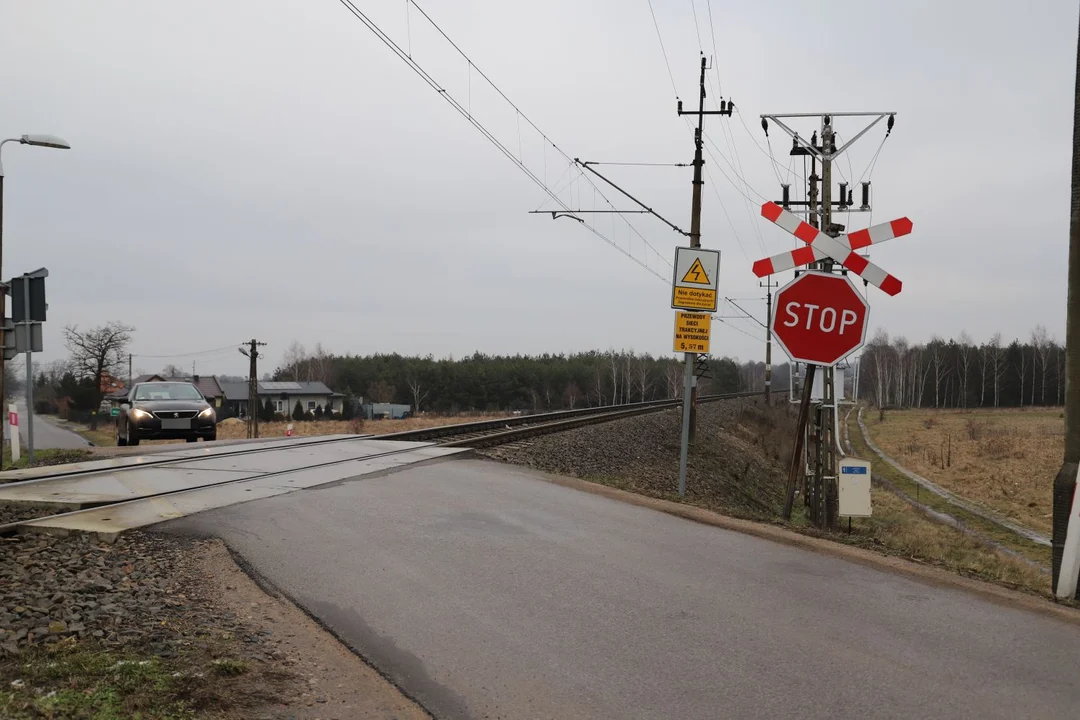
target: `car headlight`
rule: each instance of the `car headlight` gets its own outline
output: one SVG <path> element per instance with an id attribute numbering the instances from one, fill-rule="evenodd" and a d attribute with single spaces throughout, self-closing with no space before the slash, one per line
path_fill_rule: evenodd
<path id="1" fill-rule="evenodd" d="M 198 415 L 199 418 L 206 419 L 214 417 L 214 411 L 212 407 L 208 407 L 201 411 Z"/>
<path id="2" fill-rule="evenodd" d="M 137 408 L 132 410 L 132 416 L 137 420 L 147 419 L 151 417 L 151 413 Z"/>

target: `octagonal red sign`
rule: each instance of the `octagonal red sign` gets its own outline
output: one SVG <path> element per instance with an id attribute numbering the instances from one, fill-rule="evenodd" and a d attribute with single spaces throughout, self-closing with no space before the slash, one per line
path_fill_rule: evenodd
<path id="1" fill-rule="evenodd" d="M 807 271 L 779 290 L 776 296 L 771 328 L 775 338 L 793 361 L 829 366 L 834 365 L 863 345 L 866 335 L 869 306 L 846 276 L 812 271 Z"/>

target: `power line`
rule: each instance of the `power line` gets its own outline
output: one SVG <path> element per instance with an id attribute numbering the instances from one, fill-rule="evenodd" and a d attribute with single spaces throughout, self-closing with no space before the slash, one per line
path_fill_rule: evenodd
<path id="1" fill-rule="evenodd" d="M 132 357 L 151 359 L 170 359 L 184 357 L 193 357 L 201 355 L 205 355 L 215 353 L 222 353 L 226 350 L 230 352 L 243 343 L 237 343 L 213 349 L 184 353 L 180 353 L 168 355 L 132 354 Z"/>
<path id="2" fill-rule="evenodd" d="M 699 52 L 703 53 L 703 44 L 701 38 L 700 29 L 697 16 L 696 9 L 696 4 L 695 0 L 690 0 L 692 8 L 695 27 L 697 35 L 699 48 Z"/>
<path id="3" fill-rule="evenodd" d="M 388 48 L 483 135 L 494 146 L 535 184 L 543 190 L 552 200 L 566 211 L 571 209 L 519 158 L 445 88 L 385 32 L 350 0 L 338 0 L 341 4 L 368 28 Z M 560 148 L 523 112 L 505 94 L 449 37 L 413 0 L 408 0 L 436 30 L 469 64 L 537 133 L 569 162 L 572 158 Z M 649 272 L 665 280 L 645 262 L 639 259 L 593 227 L 581 221 L 583 225 L 596 236 Z M 658 257 L 663 257 L 635 228 L 635 232 Z M 595 187 L 592 181 L 586 178 Z"/>
<path id="4" fill-rule="evenodd" d="M 572 162 L 572 158 L 558 146 L 498 87 L 420 6 L 413 0 L 406 0 L 406 4 L 412 4 L 432 26 L 459 54 L 468 63 L 470 70 L 475 69 L 480 76 L 514 109 L 518 116 L 519 148 L 520 146 L 520 119 L 524 119 L 543 139 L 545 144 L 549 144 L 568 161 Z M 621 218 L 630 228 L 654 254 L 663 259 L 670 265 L 665 256 L 658 251 L 637 229 L 627 218 Z M 651 271 L 646 264 L 641 263 L 630 253 L 623 251 L 620 247 L 597 231 L 591 226 L 586 225 L 591 231 L 606 242 L 622 252 L 643 267 Z M 580 173 L 586 180 L 611 208 L 615 209 L 610 200 L 595 184 L 590 177 Z M 529 171 L 519 157 L 516 162 L 530 177 L 534 178 L 534 182 L 538 182 L 533 173 Z M 560 200 L 546 187 L 546 183 L 537 183 L 558 202 L 562 204 Z M 492 138 L 512 161 L 514 160 L 512 153 L 508 153 L 492 134 Z M 349 6 L 357 12 L 360 12 L 350 0 L 340 0 L 343 4 L 347 2 Z M 475 125 L 480 126 L 472 117 L 470 112 L 465 116 Z M 449 92 L 443 88 L 437 88 L 445 96 L 450 96 Z M 407 61 L 411 64 L 416 64 L 410 56 Z M 370 23 L 369 27 L 375 24 L 368 18 L 366 24 Z M 455 99 L 451 104 L 460 107 Z M 564 209 L 569 210 L 564 204 Z M 385 36 L 389 41 L 389 35 Z M 486 128 L 482 131 L 487 133 Z"/>
<path id="5" fill-rule="evenodd" d="M 648 0 L 648 4 L 661 49 L 675 96 L 678 100 L 679 95 L 670 64 L 658 25 L 654 9 L 651 0 Z"/>
<path id="6" fill-rule="evenodd" d="M 714 68 L 716 76 L 718 96 L 722 96 L 722 91 L 718 67 L 718 53 L 716 43 L 716 36 L 715 27 L 711 5 L 711 0 L 707 0 L 707 4 L 711 36 L 713 48 Z"/>

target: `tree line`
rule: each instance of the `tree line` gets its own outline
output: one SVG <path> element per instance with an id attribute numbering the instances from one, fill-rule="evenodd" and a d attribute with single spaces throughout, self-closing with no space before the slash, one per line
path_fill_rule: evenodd
<path id="1" fill-rule="evenodd" d="M 870 398 L 878 407 L 908 408 L 913 407 L 1013 407 L 1062 405 L 1064 397 L 1065 350 L 1040 324 L 1025 342 L 1017 338 L 1005 345 L 999 332 L 985 342 L 977 343 L 964 331 L 958 338 L 946 340 L 936 335 L 926 344 L 910 344 L 902 337 L 890 338 L 885 330 L 879 330 L 865 348 L 860 359 L 860 397 Z"/>
<path id="2" fill-rule="evenodd" d="M 366 401 L 408 404 L 416 411 L 456 412 L 524 410 L 536 411 L 612 405 L 673 398 L 682 391 L 684 366 L 680 360 L 623 350 L 619 351 L 507 356 L 476 353 L 462 359 L 407 356 L 397 354 L 337 355 L 327 353 L 318 345 L 311 354 L 295 341 L 286 351 L 281 365 L 273 372 L 273 380 L 320 381 L 350 397 L 363 396 Z M 738 392 L 742 387 L 739 366 L 725 358 L 711 360 L 711 379 L 700 380 L 702 393 Z"/>

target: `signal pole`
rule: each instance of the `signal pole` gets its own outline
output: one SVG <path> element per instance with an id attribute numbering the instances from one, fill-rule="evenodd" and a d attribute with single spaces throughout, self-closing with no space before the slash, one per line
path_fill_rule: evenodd
<path id="1" fill-rule="evenodd" d="M 677 103 L 677 115 L 697 115 L 698 123 L 694 133 L 695 151 L 693 165 L 694 169 L 693 180 L 690 240 L 691 247 L 696 248 L 700 247 L 701 193 L 703 182 L 703 124 L 705 115 L 722 115 L 731 117 L 734 107 L 733 103 L 720 99 L 719 110 L 713 111 L 705 111 L 706 88 L 705 81 L 708 60 L 702 55 L 700 63 L 699 94 L 699 108 L 695 111 L 684 111 L 681 99 Z M 684 410 L 684 417 L 689 418 L 683 431 L 689 433 L 688 442 L 694 442 L 696 433 L 696 421 L 697 389 L 694 376 L 695 353 L 685 353 L 685 383 L 684 402 L 689 404 L 689 415 Z M 684 469 L 686 462 L 685 457 L 682 462 Z M 685 470 L 680 474 L 684 477 Z"/>
<path id="2" fill-rule="evenodd" d="M 252 338 L 248 343 L 248 349 L 240 348 L 238 352 L 250 358 L 249 377 L 248 412 L 247 439 L 259 438 L 258 419 L 258 389 L 257 360 L 261 355 L 257 348 L 267 344 Z"/>
<path id="3" fill-rule="evenodd" d="M 832 162 L 852 144 L 883 119 L 888 118 L 886 137 L 890 134 L 894 124 L 894 112 L 857 113 L 801 113 L 789 115 L 762 115 L 762 124 L 767 136 L 770 120 L 793 138 L 792 155 L 811 155 L 812 171 L 808 181 L 808 201 L 791 202 L 785 188 L 784 199 L 776 202 L 786 209 L 798 206 L 807 210 L 809 223 L 831 237 L 837 237 L 846 227 L 832 222 L 833 209 L 848 212 L 869 211 L 869 182 L 863 182 L 863 201 L 860 207 L 854 207 L 851 193 L 843 182 L 839 187 L 839 200 L 833 200 Z M 805 435 L 810 469 L 807 474 L 805 499 L 812 523 L 821 528 L 836 529 L 838 517 L 837 457 L 839 448 L 836 432 L 838 407 L 834 367 L 821 367 L 821 397 L 815 401 L 813 412 L 800 412 L 798 434 L 789 477 L 789 499 L 794 488 L 795 468 L 803 466 L 801 440 Z M 833 122 L 836 117 L 874 117 L 865 127 L 837 148 L 837 138 Z M 808 142 L 786 123 L 796 118 L 820 118 L 820 125 Z M 807 407 L 813 399 L 813 381 L 817 368 L 808 364 L 803 391 L 803 408 Z M 809 264 L 809 269 L 830 273 L 837 271 L 831 258 Z M 785 503 L 785 518 L 790 516 L 791 501 Z M 821 178 L 817 176 L 816 162 L 821 162 Z"/>

